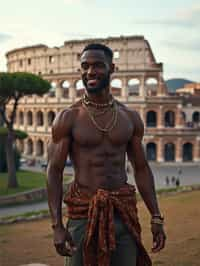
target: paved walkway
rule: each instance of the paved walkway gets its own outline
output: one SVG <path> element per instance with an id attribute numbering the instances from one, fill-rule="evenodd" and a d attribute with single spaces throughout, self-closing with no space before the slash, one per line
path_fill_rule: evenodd
<path id="1" fill-rule="evenodd" d="M 180 181 L 180 185 L 182 186 L 189 185 L 200 184 L 200 164 L 187 164 L 183 165 L 177 164 L 168 164 L 163 165 L 155 163 L 154 165 L 152 162 L 151 167 L 152 171 L 154 175 L 156 189 L 167 188 L 174 187 L 174 184 L 172 184 L 171 180 L 173 176 L 176 178 L 178 177 Z M 27 205 L 21 205 L 14 207 L 7 207 L 5 208 L 1 207 L 0 210 L 0 218 L 2 217 L 21 214 L 28 212 L 44 210 L 48 210 L 48 206 L 47 202 L 41 202 L 39 203 L 35 203 Z M 129 175 L 128 182 L 133 184 L 135 183 L 131 173 Z M 72 168 L 67 168 L 66 172 L 74 173 Z M 169 178 L 169 185 L 166 184 L 166 176 L 170 177 Z M 39 168 L 34 170 L 38 171 L 41 171 L 41 167 L 40 169 Z"/>

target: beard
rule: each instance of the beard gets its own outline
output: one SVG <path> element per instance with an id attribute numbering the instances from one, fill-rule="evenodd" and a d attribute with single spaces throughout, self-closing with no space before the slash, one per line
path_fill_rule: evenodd
<path id="1" fill-rule="evenodd" d="M 110 74 L 108 74 L 101 80 L 100 80 L 97 86 L 89 86 L 87 85 L 87 81 L 85 80 L 83 80 L 83 83 L 85 87 L 87 92 L 93 94 L 93 93 L 96 94 L 100 93 L 102 91 L 109 86 L 110 82 Z"/>

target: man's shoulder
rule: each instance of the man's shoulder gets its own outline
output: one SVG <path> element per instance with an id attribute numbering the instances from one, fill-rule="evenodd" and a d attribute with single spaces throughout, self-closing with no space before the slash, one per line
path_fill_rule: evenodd
<path id="1" fill-rule="evenodd" d="M 134 135 L 139 137 L 142 138 L 144 133 L 144 125 L 139 113 L 135 110 L 130 108 L 123 104 L 119 102 L 116 103 L 118 103 L 118 107 L 125 112 L 128 116 L 131 122 L 134 126 Z"/>
<path id="2" fill-rule="evenodd" d="M 57 114 L 55 119 L 54 122 L 55 123 L 62 122 L 64 120 L 66 123 L 66 120 L 69 121 L 73 120 L 79 111 L 81 106 L 81 101 L 79 101 L 66 108 L 62 110 Z"/>
<path id="3" fill-rule="evenodd" d="M 53 122 L 52 129 L 52 135 L 53 139 L 55 142 L 59 141 L 62 137 L 66 136 L 66 137 L 70 135 L 73 127 L 73 125 L 81 106 L 80 101 L 72 105 L 67 108 L 64 109 L 57 114 Z"/>
<path id="4" fill-rule="evenodd" d="M 141 120 L 140 118 L 140 114 L 135 110 L 130 108 L 124 104 L 118 101 L 117 100 L 118 107 L 125 112 L 126 112 L 131 119 L 132 120 L 135 122 L 136 121 Z"/>

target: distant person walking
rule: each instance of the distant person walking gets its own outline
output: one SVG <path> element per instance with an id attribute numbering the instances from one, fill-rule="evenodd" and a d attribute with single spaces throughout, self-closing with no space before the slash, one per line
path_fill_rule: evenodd
<path id="1" fill-rule="evenodd" d="M 175 185 L 176 181 L 176 180 L 175 176 L 172 176 L 171 181 L 172 185 Z"/>
<path id="2" fill-rule="evenodd" d="M 180 182 L 179 178 L 177 178 L 175 183 L 177 188 L 178 187 L 180 186 Z"/>
<path id="3" fill-rule="evenodd" d="M 166 176 L 165 180 L 166 186 L 169 186 L 170 181 L 168 176 Z"/>

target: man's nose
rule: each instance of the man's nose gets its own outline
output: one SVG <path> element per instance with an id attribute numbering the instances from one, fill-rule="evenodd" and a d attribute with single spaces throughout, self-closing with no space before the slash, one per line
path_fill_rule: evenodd
<path id="1" fill-rule="evenodd" d="M 96 74 L 96 72 L 95 67 L 91 65 L 91 66 L 88 67 L 88 69 L 87 74 L 90 75 Z"/>

